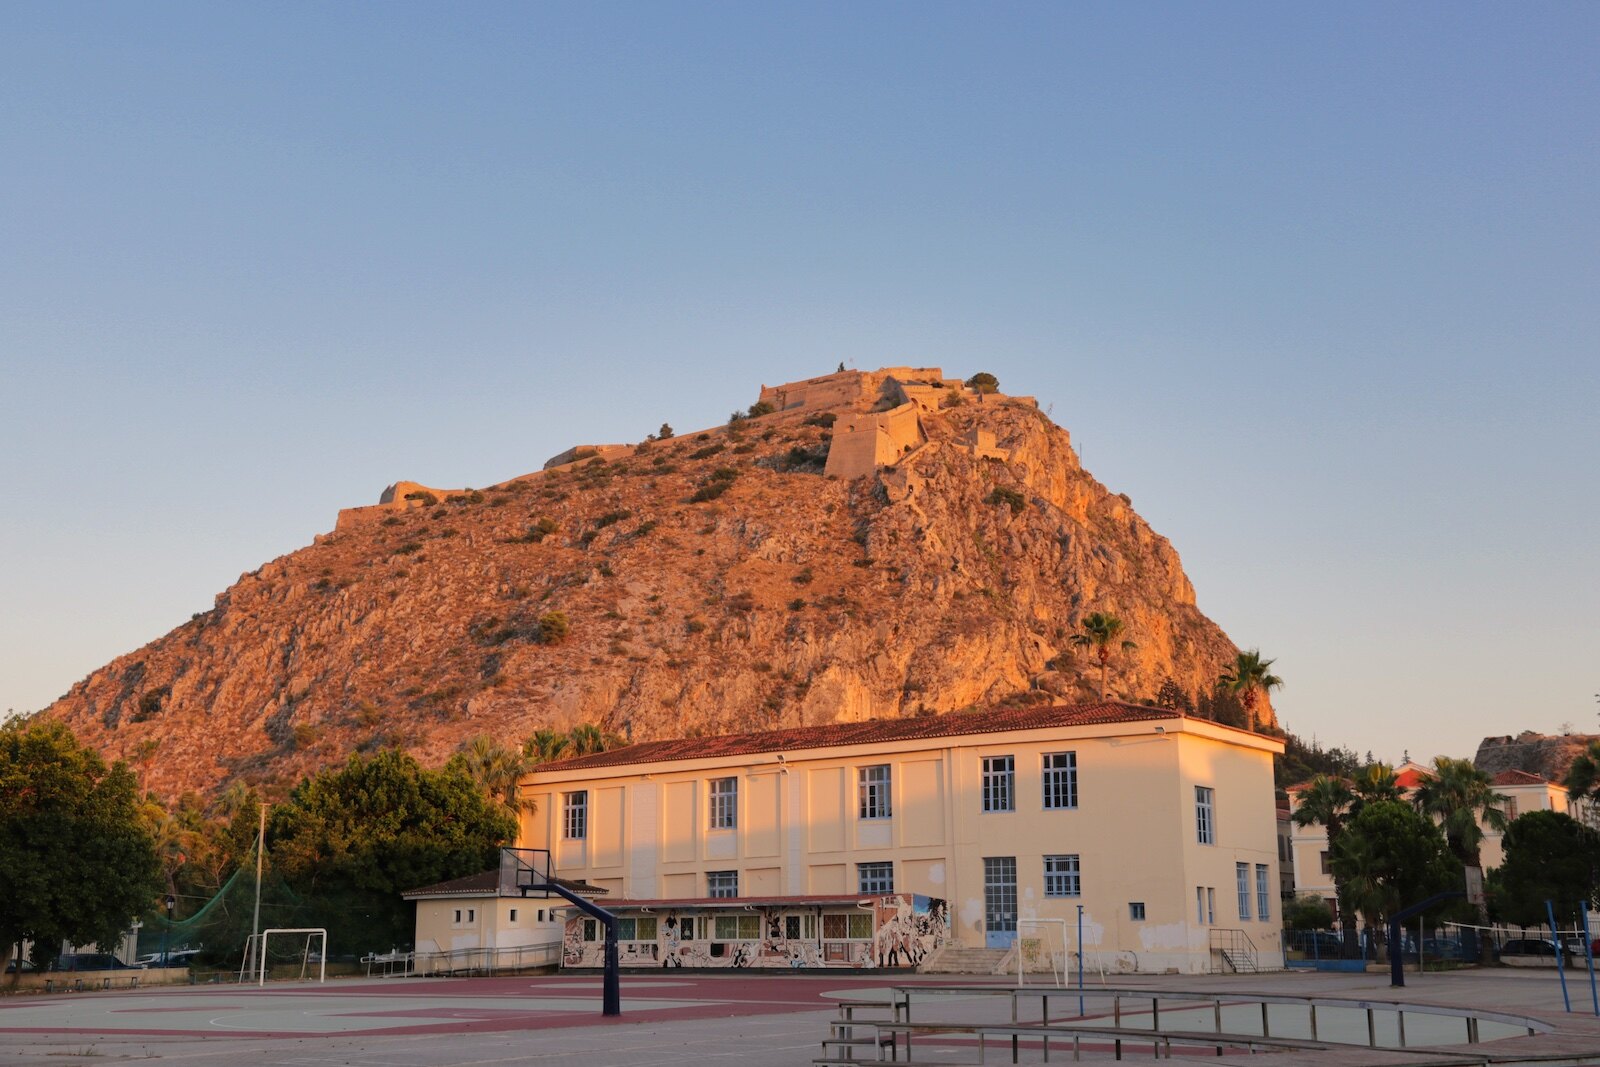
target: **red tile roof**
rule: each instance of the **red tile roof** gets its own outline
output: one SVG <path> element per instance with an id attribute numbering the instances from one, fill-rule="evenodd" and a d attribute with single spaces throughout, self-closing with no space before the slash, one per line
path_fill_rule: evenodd
<path id="1" fill-rule="evenodd" d="M 536 771 L 569 771 L 658 762 L 782 752 L 795 750 L 984 734 L 1044 728 L 1061 728 L 1183 718 L 1179 712 L 1164 708 L 1115 702 L 1103 702 L 1085 705 L 1011 708 L 969 713 L 953 713 L 901 719 L 879 720 L 720 736 L 653 741 L 541 765 Z"/>
<path id="2" fill-rule="evenodd" d="M 1551 785 L 1550 781 L 1538 775 L 1519 770 L 1508 770 L 1495 775 L 1492 780 L 1492 784 L 1498 786 L 1537 785 Z"/>
<path id="3" fill-rule="evenodd" d="M 1403 790 L 1412 790 L 1416 788 L 1424 781 L 1432 776 L 1411 768 L 1406 768 L 1399 771 L 1396 776 L 1396 785 Z"/>

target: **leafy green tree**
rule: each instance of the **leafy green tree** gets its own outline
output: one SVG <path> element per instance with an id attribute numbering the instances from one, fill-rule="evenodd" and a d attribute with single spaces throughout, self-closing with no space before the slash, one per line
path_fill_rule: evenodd
<path id="1" fill-rule="evenodd" d="M 1401 801 L 1385 800 L 1367 804 L 1345 827 L 1331 850 L 1330 866 L 1348 893 L 1351 901 L 1370 921 L 1381 921 L 1401 909 L 1456 885 L 1457 877 L 1440 828 L 1413 807 Z"/>
<path id="2" fill-rule="evenodd" d="M 965 385 L 981 395 L 997 393 L 999 386 L 999 381 L 995 375 L 987 372 L 979 372 L 966 380 Z"/>
<path id="3" fill-rule="evenodd" d="M 1351 790 L 1354 796 L 1350 814 L 1352 818 L 1360 814 L 1366 804 L 1381 801 L 1399 801 L 1404 799 L 1395 770 L 1392 766 L 1379 762 L 1370 762 L 1355 773 L 1351 783 Z"/>
<path id="4" fill-rule="evenodd" d="M 141 820 L 134 774 L 120 761 L 108 768 L 96 753 L 81 746 L 64 723 L 14 719 L 0 727 L 0 943 L 10 947 L 28 939 L 46 951 L 63 941 L 113 947 L 132 920 L 150 908 L 163 885 L 153 840 Z"/>
<path id="5" fill-rule="evenodd" d="M 1332 928 L 1334 917 L 1332 910 L 1324 899 L 1315 895 L 1302 895 L 1297 897 L 1284 908 L 1284 921 L 1289 928 L 1297 930 L 1323 930 Z"/>
<path id="6" fill-rule="evenodd" d="M 1275 660 L 1262 658 L 1259 649 L 1237 652 L 1235 663 L 1219 676 L 1219 686 L 1237 695 L 1245 709 L 1249 729 L 1256 730 L 1258 723 L 1255 707 L 1260 698 L 1283 685 L 1283 680 L 1269 671 Z"/>
<path id="7" fill-rule="evenodd" d="M 661 426 L 657 433 L 657 437 L 662 440 L 667 440 L 674 437 L 674 431 L 669 423 L 664 422 Z"/>
<path id="8" fill-rule="evenodd" d="M 1579 921 L 1579 901 L 1595 903 L 1600 896 L 1600 834 L 1564 813 L 1544 810 L 1527 813 L 1509 823 L 1504 839 L 1505 859 L 1498 872 L 1495 900 L 1498 919 L 1521 926 L 1536 926 L 1547 921 L 1545 900 L 1551 901 L 1559 923 Z"/>
<path id="9" fill-rule="evenodd" d="M 333 951 L 357 953 L 411 943 L 414 930 L 412 906 L 400 898 L 401 891 L 485 870 L 495 864 L 499 848 L 514 838 L 517 823 L 503 805 L 489 800 L 460 766 L 449 766 L 440 771 L 425 770 L 408 754 L 386 750 L 367 760 L 355 755 L 341 768 L 327 770 L 301 783 L 271 814 L 268 833 L 270 858 L 276 871 L 307 904 L 303 924 L 328 927 Z"/>
<path id="10" fill-rule="evenodd" d="M 1074 645 L 1093 648 L 1100 667 L 1100 699 L 1106 699 L 1108 665 L 1114 651 L 1128 652 L 1138 647 L 1131 639 L 1118 641 L 1124 629 L 1123 620 L 1111 613 L 1095 612 L 1086 616 L 1080 623 L 1080 633 L 1072 635 L 1071 640 Z"/>

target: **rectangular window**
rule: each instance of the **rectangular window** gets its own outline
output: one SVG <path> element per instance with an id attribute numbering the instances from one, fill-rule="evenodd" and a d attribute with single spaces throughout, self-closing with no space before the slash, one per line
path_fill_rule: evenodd
<path id="1" fill-rule="evenodd" d="M 859 892 L 863 894 L 885 894 L 894 892 L 893 862 L 858 863 Z"/>
<path id="2" fill-rule="evenodd" d="M 1204 888 L 1196 886 L 1196 924 L 1204 924 L 1205 920 L 1205 903 Z"/>
<path id="3" fill-rule="evenodd" d="M 587 790 L 581 790 L 563 794 L 563 833 L 565 838 L 570 840 L 585 839 L 587 824 Z"/>
<path id="4" fill-rule="evenodd" d="M 1079 856 L 1075 854 L 1049 855 L 1044 857 L 1044 892 L 1047 897 L 1076 897 L 1081 895 Z"/>
<path id="5" fill-rule="evenodd" d="M 1206 920 L 1208 924 L 1215 924 L 1216 920 L 1215 915 L 1215 887 L 1206 887 Z"/>
<path id="6" fill-rule="evenodd" d="M 688 916 L 678 918 L 677 923 L 680 939 L 684 941 L 691 941 L 695 940 L 695 921 L 694 917 Z"/>
<path id="7" fill-rule="evenodd" d="M 1138 922 L 1144 921 L 1146 917 L 1145 902 L 1129 902 L 1129 909 L 1130 920 Z"/>
<path id="8" fill-rule="evenodd" d="M 875 765 L 859 768 L 859 813 L 861 819 L 878 819 L 892 817 L 890 765 Z"/>
<path id="9" fill-rule="evenodd" d="M 1009 812 L 1015 810 L 1014 797 L 1014 756 L 985 757 L 982 762 L 982 811 L 987 812 Z"/>
<path id="10" fill-rule="evenodd" d="M 869 912 L 857 912 L 846 914 L 824 914 L 823 919 L 823 939 L 828 940 L 870 940 L 873 934 L 872 928 L 873 918 Z"/>
<path id="11" fill-rule="evenodd" d="M 738 896 L 738 871 L 708 871 L 706 876 L 707 880 L 707 896 L 713 898 L 730 898 Z"/>
<path id="12" fill-rule="evenodd" d="M 1211 787 L 1195 786 L 1195 795 L 1197 838 L 1198 843 L 1210 845 L 1215 843 L 1214 796 L 1214 791 Z"/>
<path id="13" fill-rule="evenodd" d="M 1507 798 L 1503 808 L 1507 821 L 1514 821 L 1518 816 L 1518 806 L 1516 798 Z"/>
<path id="14" fill-rule="evenodd" d="M 801 917 L 797 915 L 787 915 L 784 920 L 784 928 L 786 940 L 799 940 L 801 937 Z"/>
<path id="15" fill-rule="evenodd" d="M 587 942 L 592 942 L 598 939 L 597 929 L 598 925 L 597 921 L 593 919 L 584 919 L 582 939 Z"/>
<path id="16" fill-rule="evenodd" d="M 1249 863 L 1239 862 L 1236 866 L 1236 889 L 1239 917 L 1240 921 L 1249 921 L 1251 917 L 1251 898 L 1250 867 Z"/>
<path id="17" fill-rule="evenodd" d="M 848 928 L 847 921 L 848 917 L 842 914 L 825 914 L 823 918 L 823 938 L 829 940 L 841 940 L 847 937 Z"/>
<path id="18" fill-rule="evenodd" d="M 1043 785 L 1045 809 L 1069 809 L 1077 807 L 1076 768 L 1075 752 L 1048 753 L 1044 757 Z"/>
<path id="19" fill-rule="evenodd" d="M 476 919 L 475 913 L 475 909 L 467 909 L 467 923 L 475 923 Z"/>
<path id="20" fill-rule="evenodd" d="M 711 829 L 734 829 L 737 825 L 737 793 L 738 781 L 735 777 L 711 779 L 709 800 Z"/>
<path id="21" fill-rule="evenodd" d="M 1327 875 L 1331 874 L 1330 852 L 1326 850 L 1320 851 L 1320 869 L 1322 874 Z"/>
<path id="22" fill-rule="evenodd" d="M 658 932 L 658 921 L 656 917 L 639 917 L 636 921 L 636 939 L 642 941 L 656 941 Z"/>
<path id="23" fill-rule="evenodd" d="M 1257 918 L 1262 921 L 1267 921 L 1270 917 L 1270 869 L 1268 865 L 1259 864 L 1255 866 L 1256 882 L 1257 908 Z"/>
<path id="24" fill-rule="evenodd" d="M 461 909 L 454 909 L 454 914 L 453 921 L 456 925 L 462 923 L 463 919 L 463 913 Z"/>
<path id="25" fill-rule="evenodd" d="M 715 940 L 723 941 L 742 940 L 758 940 L 761 936 L 761 917 L 757 915 L 719 915 L 714 918 Z"/>
<path id="26" fill-rule="evenodd" d="M 537 921 L 541 923 L 545 921 L 545 914 L 544 909 L 537 909 L 536 916 Z"/>
<path id="27" fill-rule="evenodd" d="M 518 909 L 512 907 L 509 911 L 509 922 L 516 923 L 518 918 Z"/>
<path id="28" fill-rule="evenodd" d="M 618 929 L 617 936 L 619 941 L 629 941 L 636 940 L 636 920 L 632 918 L 618 918 L 617 923 Z"/>

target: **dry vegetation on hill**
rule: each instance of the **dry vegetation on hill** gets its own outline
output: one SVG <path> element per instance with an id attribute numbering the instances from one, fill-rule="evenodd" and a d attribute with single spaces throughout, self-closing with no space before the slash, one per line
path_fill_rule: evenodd
<path id="1" fill-rule="evenodd" d="M 147 786 L 164 795 L 213 790 L 237 776 L 274 788 L 354 752 L 398 745 L 437 765 L 468 737 L 486 732 L 516 742 L 538 726 L 590 721 L 639 739 L 942 712 L 1014 700 L 1087 700 L 1098 688 L 1098 667 L 1068 640 L 1082 614 L 1117 612 L 1138 648 L 1112 662 L 1110 695 L 1150 700 L 1169 678 L 1189 696 L 1209 688 L 1236 648 L 1202 613 L 1171 545 L 1080 467 L 1066 434 L 1030 404 L 993 399 L 922 416 L 929 444 L 878 475 L 842 481 L 823 476 L 830 421 L 814 412 L 771 413 L 719 430 L 646 443 L 621 459 L 587 461 L 421 507 L 377 512 L 245 575 L 205 613 L 82 680 L 44 714 L 67 720 L 87 743 L 140 764 Z M 957 440 L 976 425 L 991 431 L 1009 459 L 977 458 Z"/>

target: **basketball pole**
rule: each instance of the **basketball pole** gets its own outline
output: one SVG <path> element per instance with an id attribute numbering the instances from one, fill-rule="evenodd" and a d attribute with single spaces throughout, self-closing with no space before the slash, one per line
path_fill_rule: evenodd
<path id="1" fill-rule="evenodd" d="M 266 813 L 266 807 L 263 803 L 259 808 L 259 818 L 254 907 L 251 942 L 254 951 L 259 953 L 262 947 L 259 942 L 261 890 L 261 881 L 263 868 L 264 836 Z"/>

